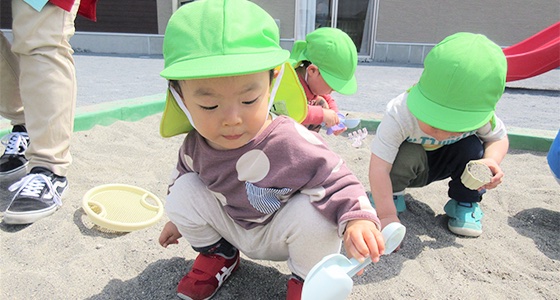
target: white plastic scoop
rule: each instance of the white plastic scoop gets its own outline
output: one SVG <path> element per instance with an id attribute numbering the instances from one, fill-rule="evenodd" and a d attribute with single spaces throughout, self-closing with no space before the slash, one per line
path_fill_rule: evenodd
<path id="1" fill-rule="evenodd" d="M 366 266 L 372 262 L 369 257 L 361 263 L 354 258 L 350 259 L 341 254 L 332 254 L 325 257 L 311 269 L 304 282 L 302 293 L 302 300 L 314 300 L 318 299 L 325 300 L 345 300 L 352 291 L 353 283 L 352 277 Z M 382 231 L 385 242 L 385 256 L 391 253 L 401 244 L 406 232 L 406 228 L 398 222 L 394 222 L 387 225 Z"/>

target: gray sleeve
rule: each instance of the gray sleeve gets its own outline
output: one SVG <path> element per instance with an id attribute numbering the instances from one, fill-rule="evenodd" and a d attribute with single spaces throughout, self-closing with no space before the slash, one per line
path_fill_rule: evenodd
<path id="1" fill-rule="evenodd" d="M 494 119 L 494 124 L 491 122 L 488 123 L 476 132 L 477 136 L 484 142 L 492 142 L 504 139 L 507 135 L 507 131 L 505 125 L 502 120 L 495 116 Z"/>

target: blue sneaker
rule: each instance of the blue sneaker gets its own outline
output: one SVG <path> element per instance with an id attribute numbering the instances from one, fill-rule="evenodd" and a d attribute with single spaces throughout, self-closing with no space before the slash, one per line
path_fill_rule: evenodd
<path id="1" fill-rule="evenodd" d="M 481 220 L 483 216 L 483 212 L 480 208 L 478 203 L 463 202 L 459 202 L 453 199 L 450 199 L 445 206 L 444 209 L 449 218 L 448 227 L 450 231 L 458 235 L 472 237 L 479 237 L 482 233 L 482 227 Z"/>
<path id="2" fill-rule="evenodd" d="M 406 204 L 404 198 L 404 191 L 401 192 L 393 194 L 393 200 L 398 214 L 399 213 L 406 211 Z"/>
<path id="3" fill-rule="evenodd" d="M 406 211 L 406 206 L 404 198 L 404 192 L 399 192 L 401 193 L 395 193 L 393 196 L 393 200 L 398 214 L 399 213 Z M 366 193 L 372 206 L 375 208 L 375 206 L 371 192 L 366 192 Z"/>

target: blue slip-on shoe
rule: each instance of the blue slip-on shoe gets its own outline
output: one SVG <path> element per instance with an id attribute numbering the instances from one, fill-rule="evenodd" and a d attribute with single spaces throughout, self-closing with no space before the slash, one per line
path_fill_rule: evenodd
<path id="1" fill-rule="evenodd" d="M 393 199 L 395 207 L 396 207 L 397 213 L 400 213 L 406 211 L 406 204 L 404 198 L 404 192 L 400 192 L 398 193 L 394 193 L 393 195 Z M 371 192 L 366 192 L 366 193 L 371 204 L 375 209 L 375 206 Z"/>
<path id="2" fill-rule="evenodd" d="M 393 194 L 393 200 L 398 214 L 399 213 L 406 211 L 406 204 L 404 198 L 404 191 L 401 192 Z"/>
<path id="3" fill-rule="evenodd" d="M 448 227 L 450 231 L 458 235 L 470 237 L 479 237 L 482 233 L 482 227 L 481 220 L 484 214 L 480 208 L 479 203 L 473 202 L 459 202 L 451 198 L 444 207 L 444 212 L 449 216 Z"/>

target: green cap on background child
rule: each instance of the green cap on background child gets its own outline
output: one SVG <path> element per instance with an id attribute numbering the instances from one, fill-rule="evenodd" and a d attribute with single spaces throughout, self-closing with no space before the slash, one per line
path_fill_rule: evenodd
<path id="1" fill-rule="evenodd" d="M 308 34 L 305 41 L 295 41 L 290 57 L 293 66 L 296 67 L 303 61 L 308 61 L 317 66 L 322 77 L 331 88 L 341 94 L 352 94 L 356 92 L 357 88 L 357 82 L 355 77 L 355 73 L 357 65 L 357 52 L 355 44 L 347 34 L 340 29 L 328 27 L 322 27 Z"/>
<path id="2" fill-rule="evenodd" d="M 267 71 L 281 65 L 288 60 L 289 52 L 281 48 L 279 42 L 279 30 L 275 21 L 268 13 L 254 3 L 244 0 L 200 0 L 181 7 L 172 15 L 167 26 L 163 43 L 163 50 L 165 69 L 159 74 L 166 79 L 173 80 L 196 79 L 242 75 Z M 182 107 L 182 99 L 174 99 L 173 93 L 168 89 L 166 104 L 160 126 L 160 135 L 168 137 L 187 132 L 193 129 Z M 305 101 L 303 93 L 300 107 L 305 110 Z"/>
<path id="3" fill-rule="evenodd" d="M 481 127 L 492 119 L 498 101 L 504 92 L 507 69 L 507 61 L 501 48 L 484 35 L 462 32 L 449 36 L 435 46 L 427 55 L 424 64 L 424 69 L 418 83 L 411 89 L 407 99 L 407 105 L 413 115 L 421 121 L 433 127 L 450 132 L 465 132 L 477 129 Z"/>

